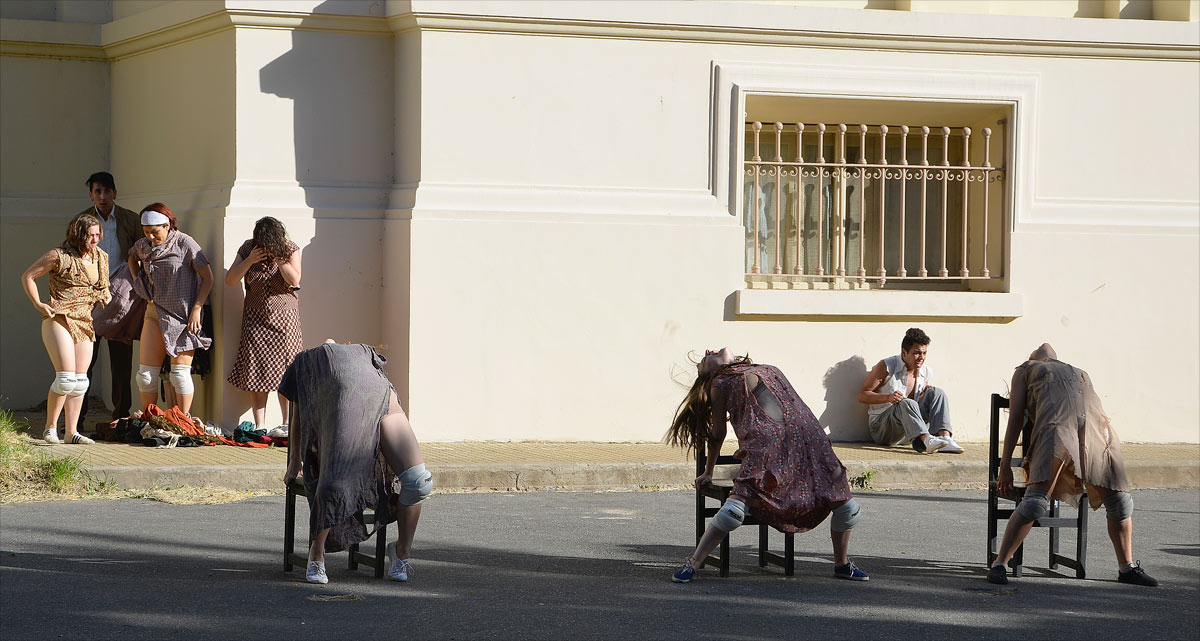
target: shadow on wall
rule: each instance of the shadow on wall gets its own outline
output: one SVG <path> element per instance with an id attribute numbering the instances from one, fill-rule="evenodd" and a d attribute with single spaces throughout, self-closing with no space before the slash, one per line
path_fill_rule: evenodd
<path id="1" fill-rule="evenodd" d="M 867 417 L 867 406 L 857 401 L 857 395 L 869 371 L 863 358 L 856 355 L 837 363 L 826 371 L 823 380 L 825 391 L 825 409 L 819 418 L 820 423 L 828 428 L 831 440 L 845 442 L 870 441 Z"/>

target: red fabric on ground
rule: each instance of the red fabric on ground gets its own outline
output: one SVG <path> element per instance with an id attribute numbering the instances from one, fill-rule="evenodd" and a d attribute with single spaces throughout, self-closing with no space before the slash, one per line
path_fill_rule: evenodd
<path id="1" fill-rule="evenodd" d="M 252 442 L 240 443 L 220 436 L 208 435 L 199 423 L 199 419 L 192 419 L 178 407 L 172 407 L 165 411 L 155 405 L 150 405 L 146 412 L 147 417 L 161 416 L 178 427 L 186 434 L 194 437 L 208 445 L 216 445 L 218 441 L 222 444 L 233 446 L 263 448 L 270 446 L 266 443 L 256 443 Z"/>

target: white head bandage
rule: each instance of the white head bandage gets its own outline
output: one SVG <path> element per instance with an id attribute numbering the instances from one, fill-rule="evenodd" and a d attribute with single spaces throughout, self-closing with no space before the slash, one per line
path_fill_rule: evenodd
<path id="1" fill-rule="evenodd" d="M 141 225 L 164 225 L 169 224 L 170 220 L 165 214 L 154 210 L 147 210 L 142 212 L 141 217 Z"/>

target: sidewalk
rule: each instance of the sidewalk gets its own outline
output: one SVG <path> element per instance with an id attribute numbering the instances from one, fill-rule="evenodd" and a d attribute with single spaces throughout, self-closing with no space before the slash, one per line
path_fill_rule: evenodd
<path id="1" fill-rule="evenodd" d="M 565 490 L 597 491 L 676 488 L 689 486 L 695 475 L 695 460 L 680 450 L 657 443 L 538 442 L 457 442 L 422 444 L 427 466 L 434 473 L 436 486 L 442 491 L 502 491 Z M 78 455 L 98 477 L 113 479 L 122 488 L 177 487 L 206 485 L 236 489 L 279 489 L 286 462 L 286 450 L 273 448 L 258 449 L 223 446 L 165 449 L 113 443 L 98 443 L 93 446 L 43 445 L 54 456 Z M 988 443 L 963 443 L 965 453 L 923 455 L 904 447 L 889 448 L 865 443 L 834 443 L 834 448 L 852 479 L 871 473 L 871 489 L 977 489 L 986 488 Z M 1129 479 L 1135 488 L 1200 488 L 1200 444 L 1122 444 Z M 34 414 L 18 413 L 37 425 Z M 726 453 L 736 446 L 727 442 Z"/>

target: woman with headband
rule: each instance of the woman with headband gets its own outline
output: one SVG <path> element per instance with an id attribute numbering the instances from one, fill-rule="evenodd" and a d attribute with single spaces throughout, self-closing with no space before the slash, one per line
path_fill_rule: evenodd
<path id="1" fill-rule="evenodd" d="M 190 373 L 195 349 L 207 349 L 211 344 L 211 339 L 201 334 L 202 306 L 213 286 L 214 277 L 208 260 L 195 240 L 178 229 L 175 215 L 163 203 L 154 203 L 141 210 L 141 223 L 145 237 L 138 240 L 130 250 L 128 260 L 136 293 L 148 302 L 140 340 L 139 368 L 136 377 L 143 410 L 156 403 L 158 396 L 157 375 L 165 355 L 170 357 L 169 381 L 176 393 L 178 408 L 189 414 L 195 390 Z"/>
<path id="2" fill-rule="evenodd" d="M 76 431 L 89 383 L 87 370 L 91 360 L 95 337 L 91 316 L 94 305 L 106 305 L 110 301 L 108 255 L 98 247 L 102 236 L 102 228 L 96 216 L 85 212 L 74 217 L 68 225 L 66 239 L 61 246 L 48 251 L 23 273 L 22 282 L 26 293 L 42 316 L 42 338 L 56 372 L 47 398 L 47 418 L 43 439 L 49 443 L 60 443 L 57 433 L 58 415 L 66 407 L 65 440 L 73 444 L 91 444 L 95 442 Z M 35 279 L 50 274 L 48 303 L 41 302 Z"/>

